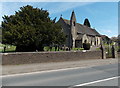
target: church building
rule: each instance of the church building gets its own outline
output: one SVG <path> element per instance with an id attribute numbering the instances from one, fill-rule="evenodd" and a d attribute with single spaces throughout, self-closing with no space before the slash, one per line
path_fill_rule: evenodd
<path id="1" fill-rule="evenodd" d="M 89 23 L 87 26 L 86 22 L 83 24 L 85 25 L 78 23 L 77 22 L 76 17 L 74 12 L 73 10 L 70 20 L 67 20 L 61 17 L 60 18 L 57 23 L 59 23 L 61 26 L 63 31 L 67 38 L 66 39 L 66 47 L 73 48 L 81 48 L 83 47 L 83 43 L 90 43 L 92 47 L 93 46 L 99 46 L 101 43 L 101 35 L 94 29 L 90 27 L 90 23 L 88 22 Z M 87 21 L 89 20 L 87 19 L 84 20 Z"/>

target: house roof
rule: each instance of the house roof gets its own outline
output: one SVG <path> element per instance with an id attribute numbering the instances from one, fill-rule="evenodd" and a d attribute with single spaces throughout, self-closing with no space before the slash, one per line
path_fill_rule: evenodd
<path id="1" fill-rule="evenodd" d="M 109 37 L 105 35 L 101 35 L 101 36 L 103 39 L 106 38 L 111 39 Z"/>
<path id="2" fill-rule="evenodd" d="M 90 35 L 94 36 L 98 35 L 96 36 L 100 36 L 100 35 L 96 30 L 81 24 L 80 23 L 76 23 L 76 29 L 78 33 Z M 70 20 L 67 20 L 62 18 L 65 23 L 69 25 L 70 25 Z"/>

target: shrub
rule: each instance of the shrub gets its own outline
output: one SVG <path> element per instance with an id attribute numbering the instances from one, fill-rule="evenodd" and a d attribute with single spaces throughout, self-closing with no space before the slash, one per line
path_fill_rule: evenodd
<path id="1" fill-rule="evenodd" d="M 90 43 L 83 43 L 83 46 L 84 50 L 89 50 L 90 48 Z"/>

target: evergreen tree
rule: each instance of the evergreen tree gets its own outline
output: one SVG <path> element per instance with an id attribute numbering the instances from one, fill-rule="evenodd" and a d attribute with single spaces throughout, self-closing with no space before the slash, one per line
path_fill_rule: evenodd
<path id="1" fill-rule="evenodd" d="M 89 20 L 86 18 L 84 22 L 84 25 L 88 27 L 91 27 Z"/>
<path id="2" fill-rule="evenodd" d="M 16 51 L 33 51 L 37 50 L 39 51 L 43 51 L 43 46 L 44 44 L 49 45 L 54 43 L 58 43 L 60 44 L 64 43 L 65 39 L 63 32 L 62 33 L 61 28 L 58 24 L 54 23 L 53 24 L 53 20 L 51 20 L 49 16 L 49 12 L 46 10 L 41 9 L 37 8 L 33 8 L 32 6 L 29 5 L 21 7 L 19 11 L 15 12 L 15 15 L 6 16 L 5 14 L 3 17 L 2 27 L 3 33 L 3 39 L 2 43 L 4 44 L 8 44 L 15 45 L 16 47 Z"/>

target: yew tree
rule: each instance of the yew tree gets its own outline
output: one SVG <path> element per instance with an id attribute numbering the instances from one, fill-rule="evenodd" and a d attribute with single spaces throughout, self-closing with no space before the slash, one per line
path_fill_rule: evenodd
<path id="1" fill-rule="evenodd" d="M 86 18 L 84 22 L 84 25 L 88 27 L 91 27 L 89 20 Z"/>
<path id="2" fill-rule="evenodd" d="M 15 45 L 16 47 L 16 51 L 23 52 L 30 51 L 34 51 L 38 50 L 39 51 L 43 51 L 43 49 L 44 45 L 57 44 L 63 44 L 65 42 L 65 38 L 64 33 L 63 33 L 61 28 L 60 25 L 56 24 L 53 20 L 51 20 L 49 16 L 49 12 L 46 10 L 41 9 L 37 8 L 33 8 L 32 6 L 28 5 L 20 8 L 20 10 L 16 11 L 14 15 L 10 15 L 10 16 L 5 15 L 3 16 L 2 27 L 2 43 L 5 44 Z"/>

